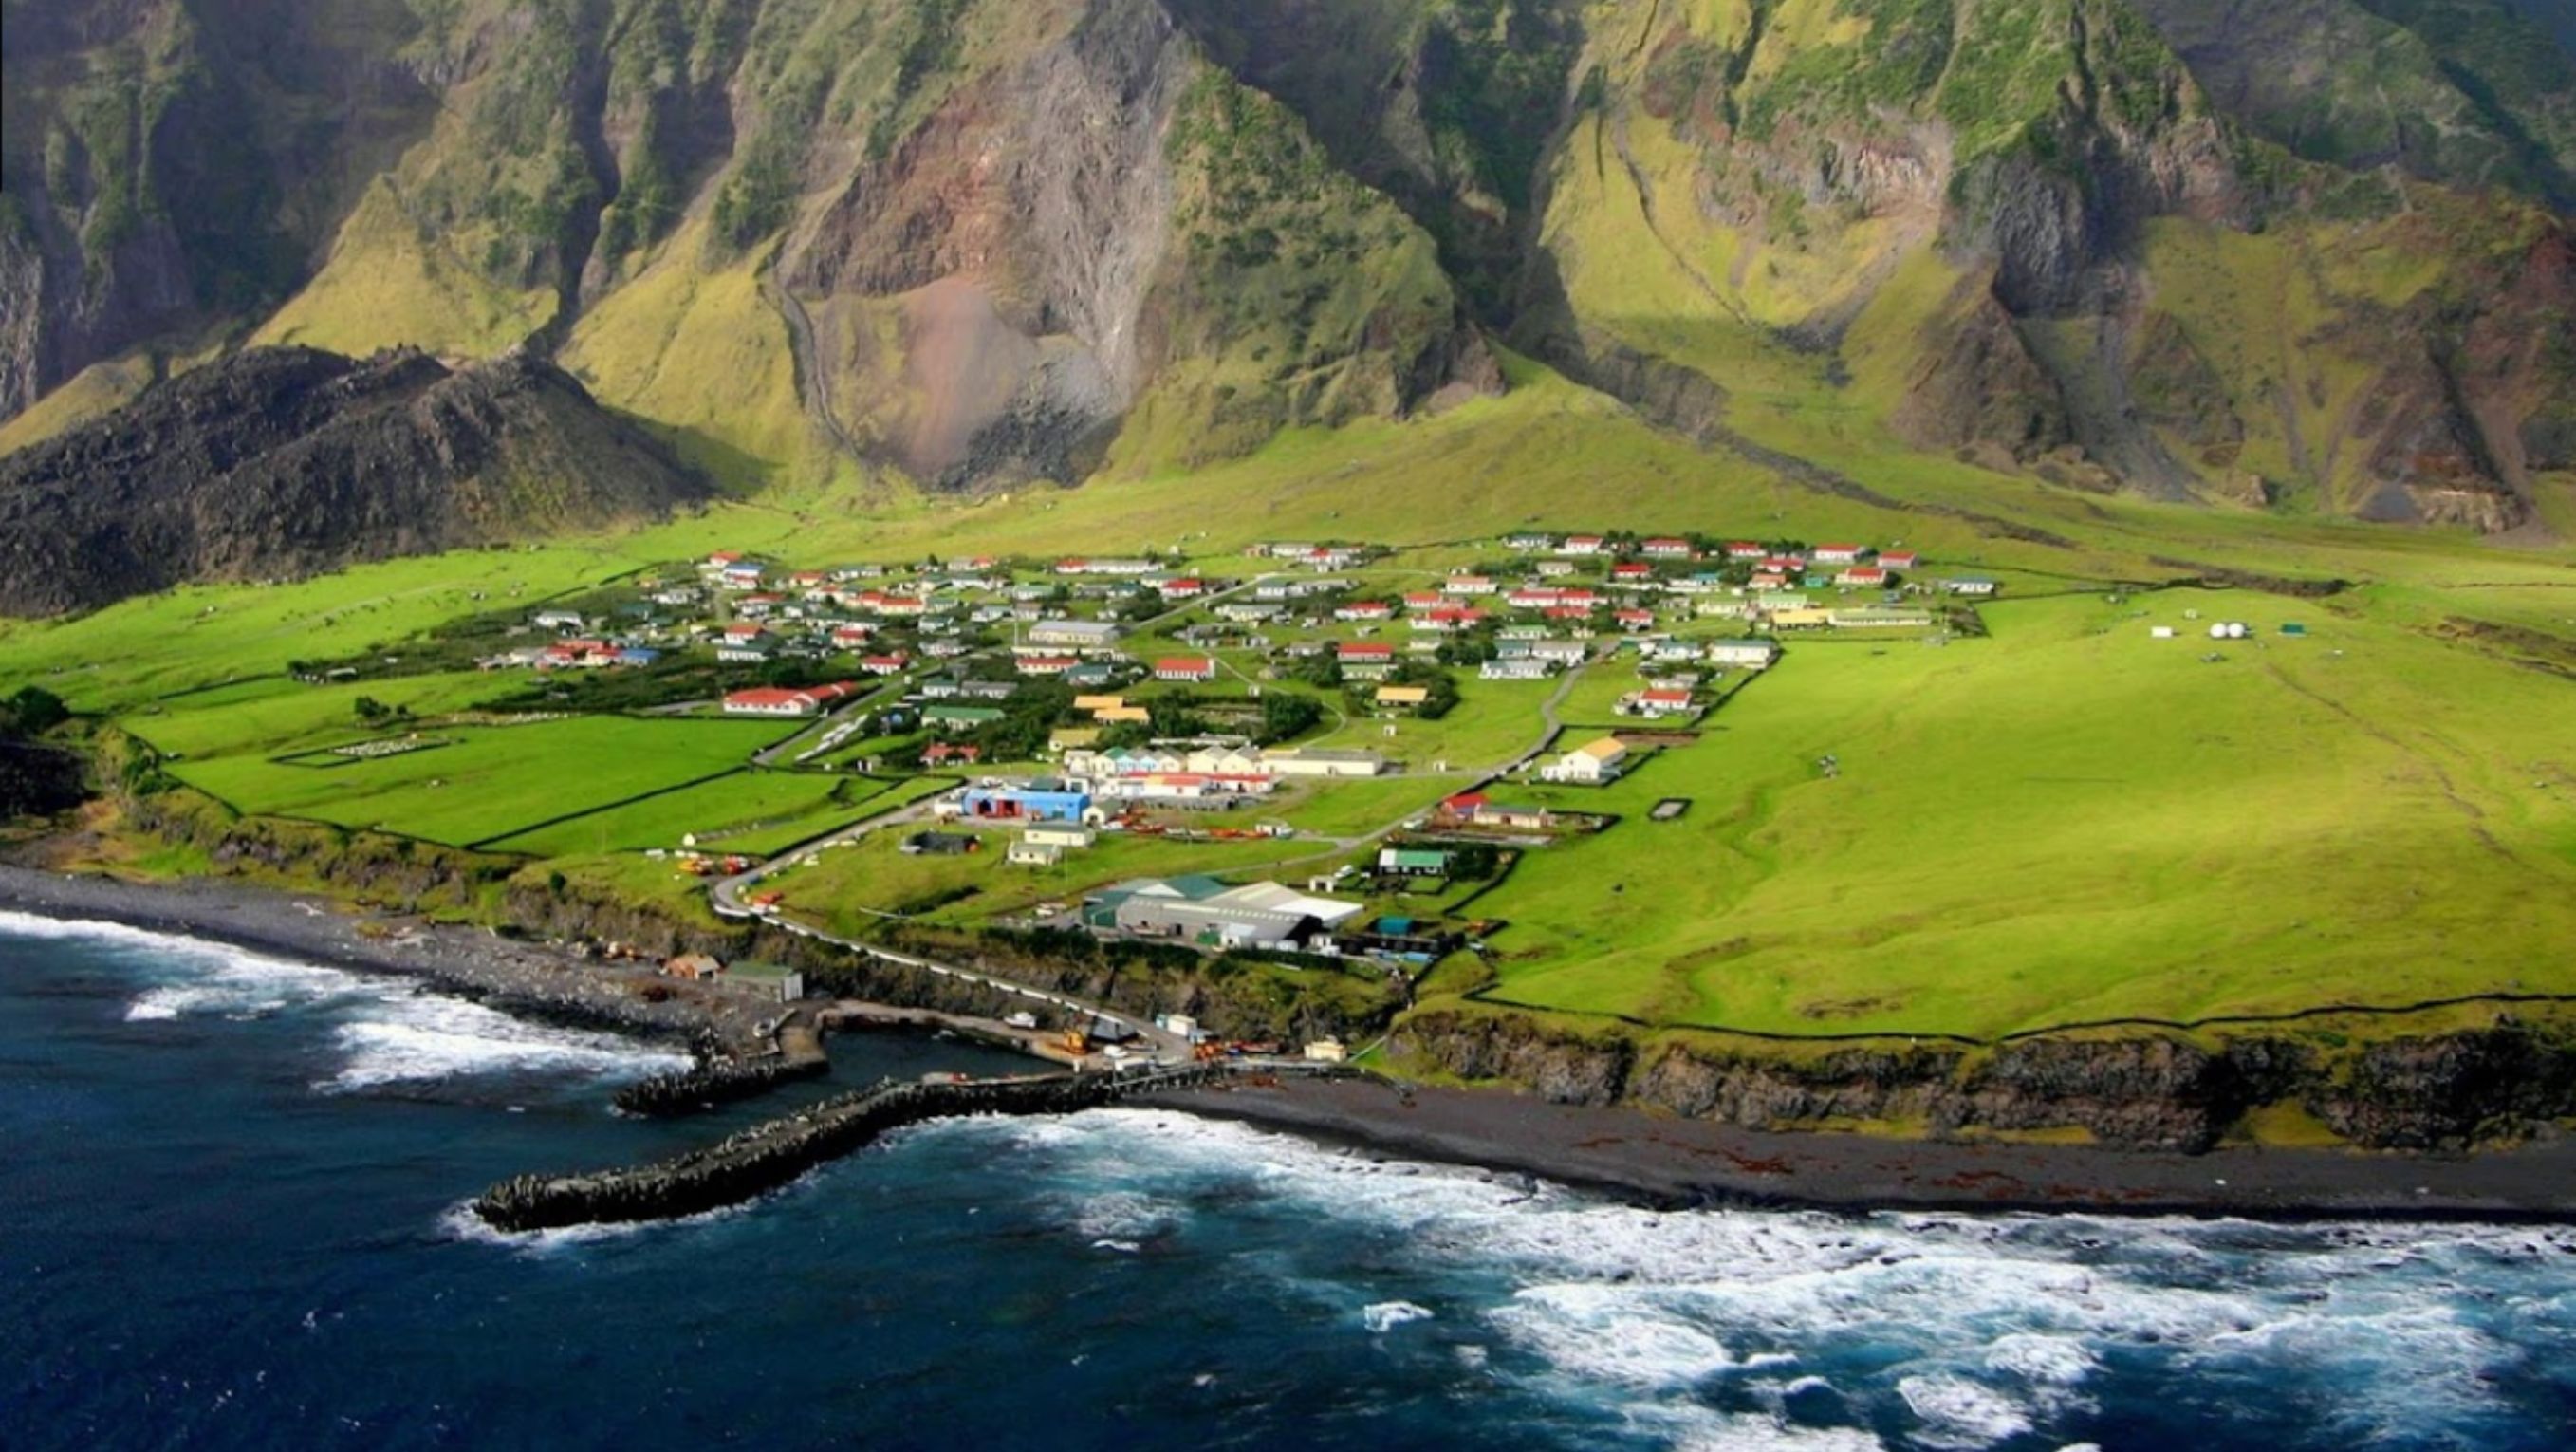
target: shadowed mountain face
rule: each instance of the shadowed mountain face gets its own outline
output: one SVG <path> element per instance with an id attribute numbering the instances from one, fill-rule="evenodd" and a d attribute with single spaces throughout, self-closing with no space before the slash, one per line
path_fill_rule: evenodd
<path id="1" fill-rule="evenodd" d="M 190 582 L 304 575 L 356 560 L 384 559 L 653 517 L 703 495 L 705 487 L 641 432 L 605 413 L 566 375 L 542 362 L 515 355 L 453 372 L 421 354 L 385 354 L 362 362 L 303 348 L 249 350 L 154 388 L 136 402 L 0 462 L 0 614 L 46 616 Z"/>
<path id="2" fill-rule="evenodd" d="M 279 0 L 11 0 L 4 210 L 0 208 L 0 414 L 114 396 L 140 349 L 196 353 L 228 338 L 485 357 L 524 341 L 739 484 L 825 475 L 853 457 L 949 489 L 1185 466 L 1254 450 L 1285 427 L 1407 415 L 1501 386 L 1496 336 L 1703 439 L 1857 419 L 1892 443 L 2083 488 L 2502 530 L 2526 523 L 2576 467 L 2576 369 L 2566 208 L 2576 196 L 2576 73 L 2547 28 L 2502 0 L 611 0 L 335 6 L 331 25 Z"/>

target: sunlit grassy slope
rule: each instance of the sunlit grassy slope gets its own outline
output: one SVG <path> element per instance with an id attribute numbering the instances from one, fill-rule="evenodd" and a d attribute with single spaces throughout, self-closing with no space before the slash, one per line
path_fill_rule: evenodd
<path id="1" fill-rule="evenodd" d="M 1707 736 L 1606 792 L 1556 797 L 1624 815 L 1607 835 L 1530 856 L 1477 910 L 1502 919 L 1499 998 L 1546 1008 L 1789 1032 L 1996 1032 L 2087 1017 L 2187 1018 L 2508 989 L 2576 990 L 2576 685 L 2533 664 L 2576 635 L 2576 554 L 2563 546 L 2505 548 L 2461 534 L 2081 495 L 1896 448 L 1868 421 L 1818 408 L 1773 410 L 1772 427 L 1900 508 L 1825 493 L 1646 428 L 1615 404 L 1515 360 L 1515 391 L 1428 419 L 1296 433 L 1224 466 L 956 503 L 911 496 L 861 509 L 832 486 L 776 491 L 625 536 L 374 565 L 288 586 L 191 589 L 55 624 L 0 624 L 0 662 L 188 757 L 181 773 L 250 807 L 477 841 L 738 765 L 758 734 L 668 724 L 644 771 L 566 788 L 567 764 L 610 754 L 593 740 L 527 768 L 455 746 L 376 768 L 283 768 L 269 759 L 297 741 L 355 736 L 353 691 L 278 680 L 288 660 L 403 647 L 404 638 L 457 613 L 510 607 L 723 546 L 805 564 L 987 552 L 1036 556 L 1176 547 L 1236 574 L 1245 543 L 1276 537 L 1364 539 L 1411 548 L 1401 566 L 1431 570 L 1493 555 L 1491 537 L 1527 525 L 1906 541 L 1941 571 L 1983 567 L 2012 581 L 1983 641 L 1804 644 L 1712 719 Z M 1498 761 L 1536 736 L 1536 688 L 1472 688 L 1451 721 L 1405 728 L 1404 748 Z M 523 839 L 532 851 L 591 854 L 694 822 L 704 797 L 685 796 Z M 1370 831 L 1437 794 L 1424 781 L 1281 804 L 1309 830 Z M 2169 579 L 2207 566 L 2354 585 L 2322 601 L 2254 591 L 2135 593 L 2106 604 L 2107 581 Z M 369 692 L 426 715 L 472 702 L 474 680 L 431 675 Z M 2211 664 L 2183 609 L 2252 621 L 2261 633 Z M 1588 724 L 1621 684 L 1624 662 L 1578 688 L 1568 718 Z M 1678 823 L 1642 820 L 1668 794 L 1695 802 Z M 1012 901 L 1081 886 L 1009 879 Z M 1994 516 L 2037 527 L 2059 542 L 2003 537 Z M 803 788 L 781 788 L 784 810 L 822 813 Z M 2466 635 L 2476 623 L 2532 633 L 2527 641 Z M 862 895 L 873 906 L 904 897 L 892 877 Z M 2151 622 L 2181 626 L 2182 639 L 2150 641 Z"/>
<path id="2" fill-rule="evenodd" d="M 321 271 L 258 330 L 254 343 L 304 344 L 360 357 L 384 347 L 407 345 L 442 354 L 484 358 L 507 348 L 543 324 L 554 308 L 554 296 L 540 288 L 515 292 L 498 289 L 466 265 L 452 249 L 459 239 L 429 235 L 398 205 L 388 180 L 377 181 L 342 228 Z"/>
<path id="3" fill-rule="evenodd" d="M 1610 790 L 1514 789 L 1555 804 L 1628 815 L 1610 834 L 1532 857 L 1479 907 L 1515 924 L 1499 938 L 1502 1001 L 1770 1032 L 1920 1031 L 1985 1035 L 2079 1019 L 2272 1013 L 2324 1002 L 2391 1004 L 2498 989 L 2567 991 L 2576 925 L 2576 721 L 2566 680 L 2471 654 L 2381 621 L 2373 609 L 2190 591 L 2111 605 L 2093 594 L 1992 606 L 1993 639 L 1935 648 L 1916 643 L 1808 643 L 1714 718 L 1703 741 L 1662 754 Z M 2184 610 L 2253 623 L 2256 637 L 2213 647 Z M 1694 803 L 1677 822 L 1641 821 L 1665 796 Z M 2150 639 L 2150 624 L 2175 625 L 2178 639 Z"/>
<path id="4" fill-rule="evenodd" d="M 850 466 L 832 456 L 829 439 L 800 410 L 791 345 L 780 315 L 762 295 L 757 259 L 747 256 L 711 272 L 703 265 L 704 225 L 692 222 L 639 275 L 584 314 L 561 360 L 602 401 L 657 426 L 690 460 L 737 490 L 828 475 Z"/>

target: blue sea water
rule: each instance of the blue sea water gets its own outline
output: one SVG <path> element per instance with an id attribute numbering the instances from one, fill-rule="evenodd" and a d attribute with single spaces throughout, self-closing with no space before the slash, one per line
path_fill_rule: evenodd
<path id="1" fill-rule="evenodd" d="M 493 1178 L 671 1151 L 775 1106 L 679 1125 L 612 1117 L 608 1086 L 674 1061 L 625 1039 L 530 1024 L 414 987 L 178 939 L 0 915 L 0 1447 L 1241 1448 L 2141 1449 L 2563 1449 L 2576 1442 L 2576 1232 L 2554 1229 L 1640 1210 L 1512 1176 L 1379 1160 L 1243 1127 L 1142 1110 L 921 1126 L 746 1209 L 663 1227 L 505 1239 L 477 1229 L 459 1206 Z M 874 1038 L 837 1044 L 844 1077 L 1019 1065 L 952 1042 Z"/>

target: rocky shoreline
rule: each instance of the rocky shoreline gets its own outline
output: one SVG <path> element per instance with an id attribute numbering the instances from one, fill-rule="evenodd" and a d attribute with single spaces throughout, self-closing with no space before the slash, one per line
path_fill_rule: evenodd
<path id="1" fill-rule="evenodd" d="M 1263 1081 L 1238 1076 L 1212 1087 L 1154 1093 L 1143 1102 L 1398 1156 L 1522 1171 L 1662 1205 L 1766 1205 L 1841 1209 L 2044 1210 L 2093 1213 L 2576 1221 L 2576 1139 L 2548 1130 L 2517 1146 L 2448 1154 L 2237 1148 L 2181 1153 L 1987 1141 L 1916 1141 L 1831 1133 L 1760 1131 L 1615 1105 L 1564 1104 L 1502 1090 L 1399 1087 L 1369 1079 Z M 349 914 L 316 898 L 222 881 L 145 884 L 0 866 L 0 909 L 108 921 L 347 968 L 414 975 L 504 1009 L 678 1040 L 751 1048 L 775 1001 L 725 985 L 671 983 L 636 965 L 605 963 L 476 930 Z M 668 998 L 643 997 L 646 983 L 668 985 Z"/>
<path id="2" fill-rule="evenodd" d="M 209 940 L 252 951 L 357 971 L 419 977 L 450 993 L 531 1018 L 617 1030 L 694 1047 L 711 1042 L 731 1053 L 757 1052 L 768 1047 L 759 1025 L 778 1011 L 774 998 L 732 985 L 683 982 L 663 978 L 649 965 L 593 960 L 547 945 L 405 916 L 354 912 L 325 897 L 207 879 L 142 884 L 93 874 L 63 874 L 0 863 L 0 911 L 20 911 L 58 919 L 91 920 Z"/>

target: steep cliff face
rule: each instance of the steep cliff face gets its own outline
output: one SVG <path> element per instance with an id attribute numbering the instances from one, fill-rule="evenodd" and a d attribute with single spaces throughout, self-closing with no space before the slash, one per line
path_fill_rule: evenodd
<path id="1" fill-rule="evenodd" d="M 712 456 L 753 451 L 766 479 L 821 450 L 894 465 L 936 488 L 1082 479 L 1112 454 L 1141 466 L 1240 452 L 1284 426 L 1407 412 L 1500 380 L 1427 240 L 1382 196 L 1334 171 L 1299 122 L 1210 67 L 1157 0 L 656 0 L 535 6 L 465 0 L 424 9 L 414 31 L 386 39 L 385 60 L 438 98 L 437 120 L 398 157 L 361 177 L 308 280 L 259 326 L 259 339 L 361 353 L 395 345 L 472 358 L 523 345 L 563 359 L 614 403 L 663 416 Z M 715 334 L 756 363 L 746 376 L 701 378 L 725 409 L 694 409 L 671 377 L 707 364 L 671 351 L 681 333 Z M 0 287 L 28 269 L 0 239 Z"/>
<path id="2" fill-rule="evenodd" d="M 2530 520 L 2538 491 L 2565 488 L 2518 447 L 2527 435 L 2555 440 L 2576 376 L 2550 348 L 2567 320 L 2552 279 L 2567 225 L 2542 207 L 2546 167 L 2513 172 L 2441 150 L 2412 169 L 2440 185 L 2351 170 L 2386 158 L 2337 156 L 2260 123 L 2254 108 L 2213 103 L 2204 69 L 2237 101 L 2244 75 L 2311 72 L 2284 30 L 2214 21 L 2199 0 L 2041 0 L 1968 6 L 1929 0 L 1781 0 L 1738 7 L 1592 6 L 1570 128 L 1549 161 L 1542 222 L 1514 338 L 1617 392 L 1641 352 L 1771 396 L 1875 413 L 1901 441 L 2082 486 L 2502 529 Z M 2533 126 L 2557 112 L 2545 84 L 2524 83 Z M 2388 29 L 2349 0 L 2309 6 Z M 2178 56 L 2157 22 L 2190 40 Z"/>
<path id="3" fill-rule="evenodd" d="M 1286 426 L 1413 413 L 1501 383 L 1484 337 L 1497 334 L 1691 435 L 1794 449 L 1805 416 L 1865 423 L 1894 442 L 2086 488 L 2500 531 L 2558 512 L 2535 503 L 2570 488 L 2576 370 L 2565 276 L 2576 118 L 2566 54 L 2498 0 L 1770 0 L 898 0 L 367 0 L 331 14 L 277 0 L 13 0 L 0 257 L 0 417 L 108 355 L 194 351 L 232 332 L 358 354 L 402 344 L 461 359 L 531 346 L 746 486 L 873 460 L 945 488 L 1191 464 L 1252 449 Z"/>
<path id="4" fill-rule="evenodd" d="M 187 581 L 303 575 L 358 559 L 380 559 L 650 517 L 704 492 L 655 442 L 598 409 L 573 381 L 544 363 L 517 354 L 454 372 L 422 355 L 397 353 L 356 361 L 308 349 L 252 349 L 164 384 L 107 416 L 0 463 L 0 614 L 39 615 L 86 608 Z"/>
<path id="5" fill-rule="evenodd" d="M 7 124 L 0 148 L 0 419 L 11 416 L 91 363 L 141 344 L 187 345 L 241 326 L 292 291 L 360 185 L 426 130 L 437 100 L 395 57 L 416 23 L 400 0 L 357 0 L 325 9 L 282 0 L 10 0 L 5 64 Z"/>
<path id="6" fill-rule="evenodd" d="M 1388 1042 L 1398 1061 L 1475 1080 L 1508 1082 L 1556 1103 L 1624 1103 L 1766 1130 L 1861 1122 L 1918 1124 L 1935 1134 L 2080 1130 L 2115 1147 L 2193 1152 L 2214 1147 L 2255 1108 L 2297 1104 L 2358 1145 L 2383 1148 L 2432 1149 L 2527 1133 L 2536 1125 L 2576 1115 L 2576 1038 L 2508 1021 L 2490 1029 L 2395 1039 L 2345 1051 L 2280 1037 L 2247 1036 L 2215 1048 L 2157 1036 L 2037 1038 L 1976 1052 L 1947 1046 L 1722 1049 L 1675 1042 L 1640 1050 L 1625 1035 L 1580 1035 L 1515 1016 L 1435 1010 L 1401 1019 Z"/>

